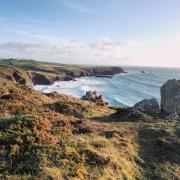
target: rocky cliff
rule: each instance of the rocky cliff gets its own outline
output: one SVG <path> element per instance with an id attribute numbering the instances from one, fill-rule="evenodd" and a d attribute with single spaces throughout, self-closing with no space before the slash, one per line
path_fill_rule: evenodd
<path id="1" fill-rule="evenodd" d="M 2 77 L 15 82 L 32 86 L 33 85 L 49 85 L 53 83 L 54 81 L 63 80 L 73 80 L 74 78 L 81 77 L 89 76 L 104 75 L 113 75 L 126 72 L 120 67 L 107 67 L 91 66 L 87 67 L 87 66 L 66 65 L 50 63 L 38 62 L 34 61 L 20 60 L 0 60 L 0 77 Z"/>

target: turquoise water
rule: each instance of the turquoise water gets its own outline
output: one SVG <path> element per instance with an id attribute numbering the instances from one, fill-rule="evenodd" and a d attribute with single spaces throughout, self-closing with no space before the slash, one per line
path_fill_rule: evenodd
<path id="1" fill-rule="evenodd" d="M 169 79 L 180 79 L 180 69 L 172 68 L 166 68 L 134 67 L 123 67 L 129 73 L 125 74 L 116 75 L 112 78 L 103 78 L 91 77 L 79 78 L 75 81 L 57 82 L 50 86 L 35 86 L 34 89 L 43 92 L 47 93 L 55 91 L 78 97 L 80 97 L 85 94 L 86 91 L 91 90 L 95 90 L 102 94 L 104 98 L 110 105 L 114 105 L 123 107 L 127 107 L 132 106 L 136 103 L 146 98 L 156 98 L 160 103 L 160 87 Z M 142 69 L 146 73 L 141 73 Z"/>

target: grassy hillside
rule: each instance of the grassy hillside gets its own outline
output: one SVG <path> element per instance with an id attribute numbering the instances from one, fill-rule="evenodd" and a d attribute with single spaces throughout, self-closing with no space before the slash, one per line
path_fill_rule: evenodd
<path id="1" fill-rule="evenodd" d="M 72 179 L 76 180 L 91 179 L 109 180 L 124 179 L 130 180 L 139 179 L 156 180 L 173 179 L 178 180 L 180 176 L 180 127 L 179 123 L 156 119 L 152 119 L 151 123 L 142 122 L 137 119 L 132 122 L 122 121 L 115 115 L 116 109 L 98 105 L 77 99 L 77 98 L 56 93 L 44 94 L 33 90 L 27 86 L 15 83 L 2 77 L 0 80 L 0 144 L 0 179 L 54 179 L 61 180 Z"/>
<path id="2" fill-rule="evenodd" d="M 38 85 L 36 84 L 45 85 L 49 85 L 53 83 L 54 81 L 69 80 L 73 80 L 74 78 L 81 77 L 89 76 L 102 75 L 114 75 L 120 73 L 124 73 L 123 69 L 119 67 L 113 67 L 87 66 L 69 65 L 54 63 L 41 62 L 32 60 L 26 60 L 6 59 L 1 59 L 0 62 L 0 77 L 2 77 L 12 81 L 17 82 L 21 84 L 31 85 Z"/>
<path id="3" fill-rule="evenodd" d="M 52 73 L 63 72 L 72 72 L 76 73 L 86 71 L 90 71 L 94 70 L 103 72 L 104 71 L 111 72 L 113 68 L 118 69 L 119 69 L 118 67 L 114 67 L 98 66 L 90 66 L 72 65 L 56 63 L 43 62 L 31 60 L 27 60 L 7 59 L 1 59 L 0 61 L 0 65 L 15 67 L 20 67 L 27 70 L 32 70 L 46 72 Z M 121 68 L 120 70 L 122 70 Z"/>
<path id="4" fill-rule="evenodd" d="M 39 70 L 37 69 L 44 71 L 48 71 L 50 72 L 56 70 L 57 67 L 57 69 L 66 70 L 77 70 L 75 71 L 81 70 L 81 67 L 79 66 L 73 65 L 69 65 L 54 63 L 43 62 L 31 60 L 23 60 L 9 59 L 5 59 L 3 60 L 4 59 L 0 60 L 0 64 L 3 65 L 7 66 L 20 67 L 25 69 L 34 70 Z"/>

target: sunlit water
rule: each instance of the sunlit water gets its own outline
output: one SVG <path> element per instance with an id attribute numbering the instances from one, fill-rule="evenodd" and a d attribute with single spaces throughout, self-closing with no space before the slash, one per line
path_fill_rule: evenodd
<path id="1" fill-rule="evenodd" d="M 48 93 L 56 91 L 62 93 L 75 96 L 80 97 L 85 94 L 86 91 L 91 90 L 95 90 L 102 94 L 104 98 L 110 105 L 114 105 L 124 107 L 132 106 L 143 99 L 148 98 L 156 98 L 160 103 L 160 87 L 169 79 L 180 79 L 180 69 L 170 68 L 162 68 L 128 67 L 123 68 L 129 73 L 125 74 L 116 75 L 112 78 L 103 78 L 91 77 L 77 78 L 76 81 L 66 81 L 56 82 L 52 85 L 48 86 L 42 85 L 35 86 L 34 89 L 45 93 Z M 140 73 L 143 69 L 146 73 Z"/>

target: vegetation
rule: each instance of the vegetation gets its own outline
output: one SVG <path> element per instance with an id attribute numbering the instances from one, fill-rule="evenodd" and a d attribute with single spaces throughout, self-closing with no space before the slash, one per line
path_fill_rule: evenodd
<path id="1" fill-rule="evenodd" d="M 169 180 L 170 179 L 178 180 L 180 176 L 180 124 L 159 119 L 154 119 L 149 123 L 137 120 L 131 122 L 119 120 L 118 116 L 113 115 L 117 112 L 116 108 L 111 108 L 104 106 L 99 106 L 94 103 L 83 101 L 73 97 L 56 93 L 44 94 L 33 90 L 27 86 L 13 82 L 1 76 L 0 79 L 0 143 L 0 179 L 67 179 L 123 179 L 133 180 L 136 179 L 142 180 L 147 179 Z M 6 67 L 6 71 L 8 71 L 13 67 Z"/>
<path id="2" fill-rule="evenodd" d="M 26 85 L 31 86 L 40 84 L 41 85 L 49 85 L 58 80 L 74 80 L 74 78 L 79 77 L 89 76 L 100 75 L 112 75 L 120 73 L 122 73 L 125 71 L 120 67 L 110 67 L 90 66 L 70 65 L 55 63 L 41 62 L 32 60 L 16 59 L 0 59 L 0 77 L 2 77 L 6 79 Z"/>

